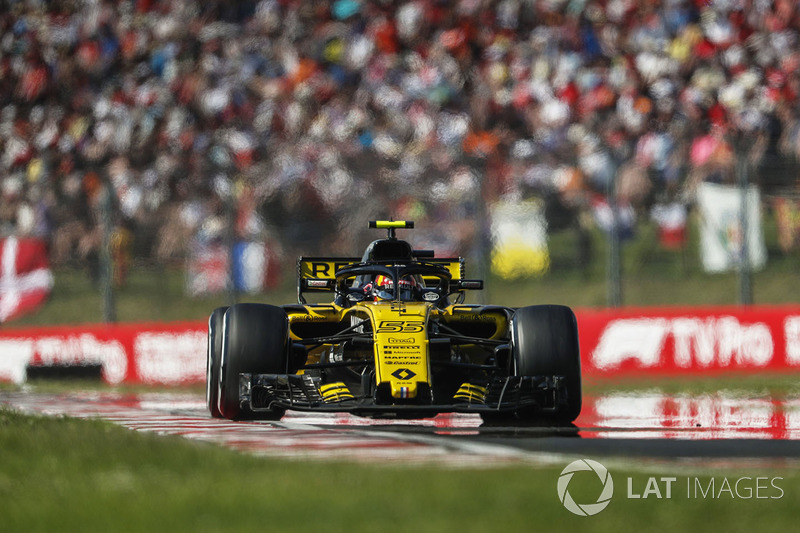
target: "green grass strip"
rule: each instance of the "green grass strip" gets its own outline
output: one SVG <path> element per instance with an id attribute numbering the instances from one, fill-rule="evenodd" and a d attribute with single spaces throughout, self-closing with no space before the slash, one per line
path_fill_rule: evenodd
<path id="1" fill-rule="evenodd" d="M 458 469 L 427 466 L 384 465 L 276 460 L 252 456 L 211 445 L 127 430 L 106 422 L 24 415 L 0 407 L 0 518 L 3 531 L 270 531 L 450 531 L 454 532 L 527 531 L 579 528 L 586 531 L 619 531 L 692 530 L 713 524 L 715 531 L 791 530 L 797 523 L 795 503 L 800 495 L 800 474 L 795 466 L 780 465 L 758 470 L 692 468 L 678 465 L 646 465 L 634 469 L 608 465 L 615 481 L 615 496 L 608 508 L 595 517 L 580 517 L 570 514 L 559 502 L 555 485 L 564 464 L 545 466 L 524 464 L 502 468 L 487 468 L 477 464 Z M 712 477 L 719 488 L 724 478 L 779 476 L 783 498 L 745 499 L 729 496 L 693 498 L 687 494 L 687 476 L 697 476 L 704 489 Z M 652 476 L 678 476 L 671 499 L 662 498 L 628 499 L 626 495 L 627 476 L 640 495 Z M 572 496 L 588 502 L 599 495 L 599 481 L 590 477 L 569 485 Z M 776 490 L 762 494 L 776 496 Z"/>

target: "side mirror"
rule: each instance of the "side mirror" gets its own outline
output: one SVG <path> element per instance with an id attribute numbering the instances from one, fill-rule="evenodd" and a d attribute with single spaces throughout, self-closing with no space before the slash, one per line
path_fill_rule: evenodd
<path id="1" fill-rule="evenodd" d="M 464 290 L 482 290 L 484 287 L 483 280 L 454 280 L 450 282 L 450 291 L 453 292 Z"/>

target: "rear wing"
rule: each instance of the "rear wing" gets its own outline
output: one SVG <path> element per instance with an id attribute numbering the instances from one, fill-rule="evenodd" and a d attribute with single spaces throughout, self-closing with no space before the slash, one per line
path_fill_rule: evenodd
<path id="1" fill-rule="evenodd" d="M 343 268 L 361 263 L 361 258 L 335 257 L 300 257 L 297 261 L 297 279 L 298 303 L 304 303 L 303 293 L 312 292 L 335 292 L 336 272 Z M 445 267 L 452 276 L 451 286 L 457 290 L 466 289 L 478 289 L 483 287 L 481 282 L 480 287 L 476 286 L 477 281 L 469 280 L 464 280 L 465 262 L 462 257 L 450 258 L 437 258 L 425 256 L 421 258 L 420 262 L 439 265 Z M 426 283 L 438 281 L 436 277 L 427 277 L 423 275 L 423 279 Z"/>

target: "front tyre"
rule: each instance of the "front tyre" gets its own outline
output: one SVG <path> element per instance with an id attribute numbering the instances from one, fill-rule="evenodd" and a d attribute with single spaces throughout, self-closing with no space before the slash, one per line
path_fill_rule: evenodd
<path id="1" fill-rule="evenodd" d="M 228 306 L 215 309 L 209 318 L 208 329 L 207 367 L 206 382 L 206 398 L 207 406 L 212 417 L 217 418 L 221 418 L 221 414 L 218 406 L 218 393 L 221 355 L 222 347 L 224 313 L 228 310 Z"/>
<path id="2" fill-rule="evenodd" d="M 581 367 L 577 323 L 574 313 L 569 307 L 556 305 L 538 305 L 521 308 L 515 314 L 512 321 L 512 353 L 515 376 L 563 376 L 565 380 L 566 403 L 551 417 L 546 418 L 560 424 L 568 424 L 574 421 L 580 413 L 582 405 Z M 540 413 L 518 413 L 519 417 L 525 419 L 541 417 Z"/>
<path id="3" fill-rule="evenodd" d="M 281 307 L 263 304 L 244 303 L 231 306 L 225 314 L 222 346 L 218 395 L 218 406 L 221 416 L 230 419 L 245 418 L 253 414 L 241 406 L 239 398 L 239 377 L 240 373 L 265 374 L 288 374 L 288 317 Z M 278 419 L 284 414 L 284 410 L 278 409 L 272 411 L 258 413 L 259 418 Z"/>

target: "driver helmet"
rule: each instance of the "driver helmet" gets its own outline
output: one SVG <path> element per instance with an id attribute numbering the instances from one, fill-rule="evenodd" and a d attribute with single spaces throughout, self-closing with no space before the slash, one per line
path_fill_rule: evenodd
<path id="1" fill-rule="evenodd" d="M 418 285 L 413 276 L 404 276 L 398 283 L 398 293 L 394 295 L 394 284 L 391 277 L 383 275 L 378 275 L 375 280 L 376 293 L 383 299 L 386 299 L 381 294 L 395 296 L 404 301 L 410 301 L 415 300 Z"/>

